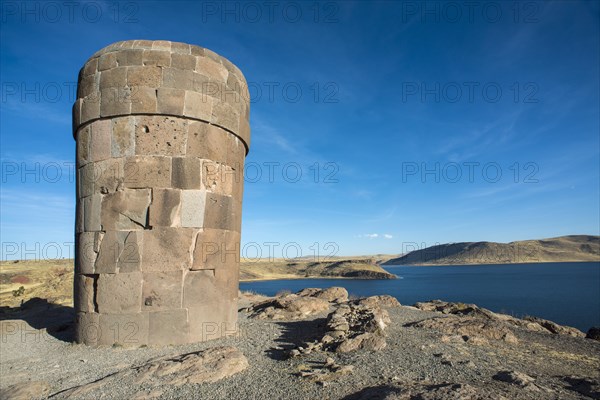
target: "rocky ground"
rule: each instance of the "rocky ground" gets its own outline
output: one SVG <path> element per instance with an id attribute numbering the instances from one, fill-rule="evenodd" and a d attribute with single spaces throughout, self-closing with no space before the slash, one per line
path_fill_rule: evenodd
<path id="1" fill-rule="evenodd" d="M 118 346 L 93 348 L 72 344 L 72 309 L 39 299 L 26 302 L 21 308 L 4 309 L 1 315 L 0 398 L 39 398 L 140 399 L 144 398 L 281 399 L 600 399 L 600 342 L 574 329 L 533 318 L 522 320 L 494 313 L 470 304 L 434 302 L 403 306 L 390 296 L 378 296 L 365 299 L 350 299 L 342 287 L 323 290 L 309 289 L 272 298 L 244 293 L 240 298 L 239 332 L 236 336 L 192 345 L 128 348 Z"/>

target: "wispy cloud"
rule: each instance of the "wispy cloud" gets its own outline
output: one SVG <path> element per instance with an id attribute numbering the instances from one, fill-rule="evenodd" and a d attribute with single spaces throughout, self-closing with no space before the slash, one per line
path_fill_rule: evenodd
<path id="1" fill-rule="evenodd" d="M 393 235 L 385 233 L 386 234 L 372 233 L 368 233 L 366 234 L 362 234 L 355 236 L 358 238 L 377 239 L 392 239 L 393 237 Z"/>

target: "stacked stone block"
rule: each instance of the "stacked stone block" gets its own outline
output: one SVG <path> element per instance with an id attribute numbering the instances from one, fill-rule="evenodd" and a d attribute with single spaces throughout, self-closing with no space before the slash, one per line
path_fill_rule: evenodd
<path id="1" fill-rule="evenodd" d="M 204 48 L 176 42 L 135 40 L 116 43 L 97 52 L 80 71 L 77 99 L 73 107 L 74 133 L 77 144 L 77 207 L 76 222 L 75 307 L 77 314 L 76 341 L 91 345 L 157 345 L 196 342 L 236 333 L 243 173 L 243 166 L 250 142 L 248 89 L 242 73 L 226 59 Z"/>

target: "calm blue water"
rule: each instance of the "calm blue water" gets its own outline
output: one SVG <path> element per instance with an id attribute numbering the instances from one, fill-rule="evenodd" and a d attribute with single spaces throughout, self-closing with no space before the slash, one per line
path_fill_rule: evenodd
<path id="1" fill-rule="evenodd" d="M 388 294 L 396 297 L 402 304 L 411 305 L 416 302 L 437 299 L 456 302 L 474 303 L 482 307 L 516 316 L 531 315 L 551 320 L 561 324 L 573 326 L 585 331 L 592 326 L 600 326 L 600 262 L 590 263 L 559 263 L 455 266 L 432 267 L 404 266 L 385 266 L 386 270 L 400 277 L 394 280 L 303 279 L 250 282 L 240 282 L 240 290 L 250 290 L 267 295 L 273 295 L 282 290 L 296 291 L 306 287 L 326 288 L 332 286 L 341 286 L 346 288 L 351 295 L 366 296 L 381 294 Z"/>

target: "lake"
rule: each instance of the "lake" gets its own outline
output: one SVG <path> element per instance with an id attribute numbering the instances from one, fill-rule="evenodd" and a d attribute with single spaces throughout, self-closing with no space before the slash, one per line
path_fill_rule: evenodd
<path id="1" fill-rule="evenodd" d="M 385 266 L 386 270 L 398 276 L 395 280 L 315 279 L 280 280 L 247 282 L 240 282 L 240 290 L 250 290 L 271 296 L 282 290 L 296 291 L 308 287 L 326 288 L 332 286 L 341 286 L 346 288 L 351 295 L 364 296 L 387 294 L 394 296 L 403 304 L 411 305 L 416 302 L 437 299 L 454 302 L 473 303 L 496 312 L 501 312 L 519 317 L 530 315 L 554 321 L 560 324 L 572 326 L 585 332 L 592 326 L 600 326 L 600 262 L 586 262 L 584 263 L 546 263 L 524 264 L 446 266 Z"/>

